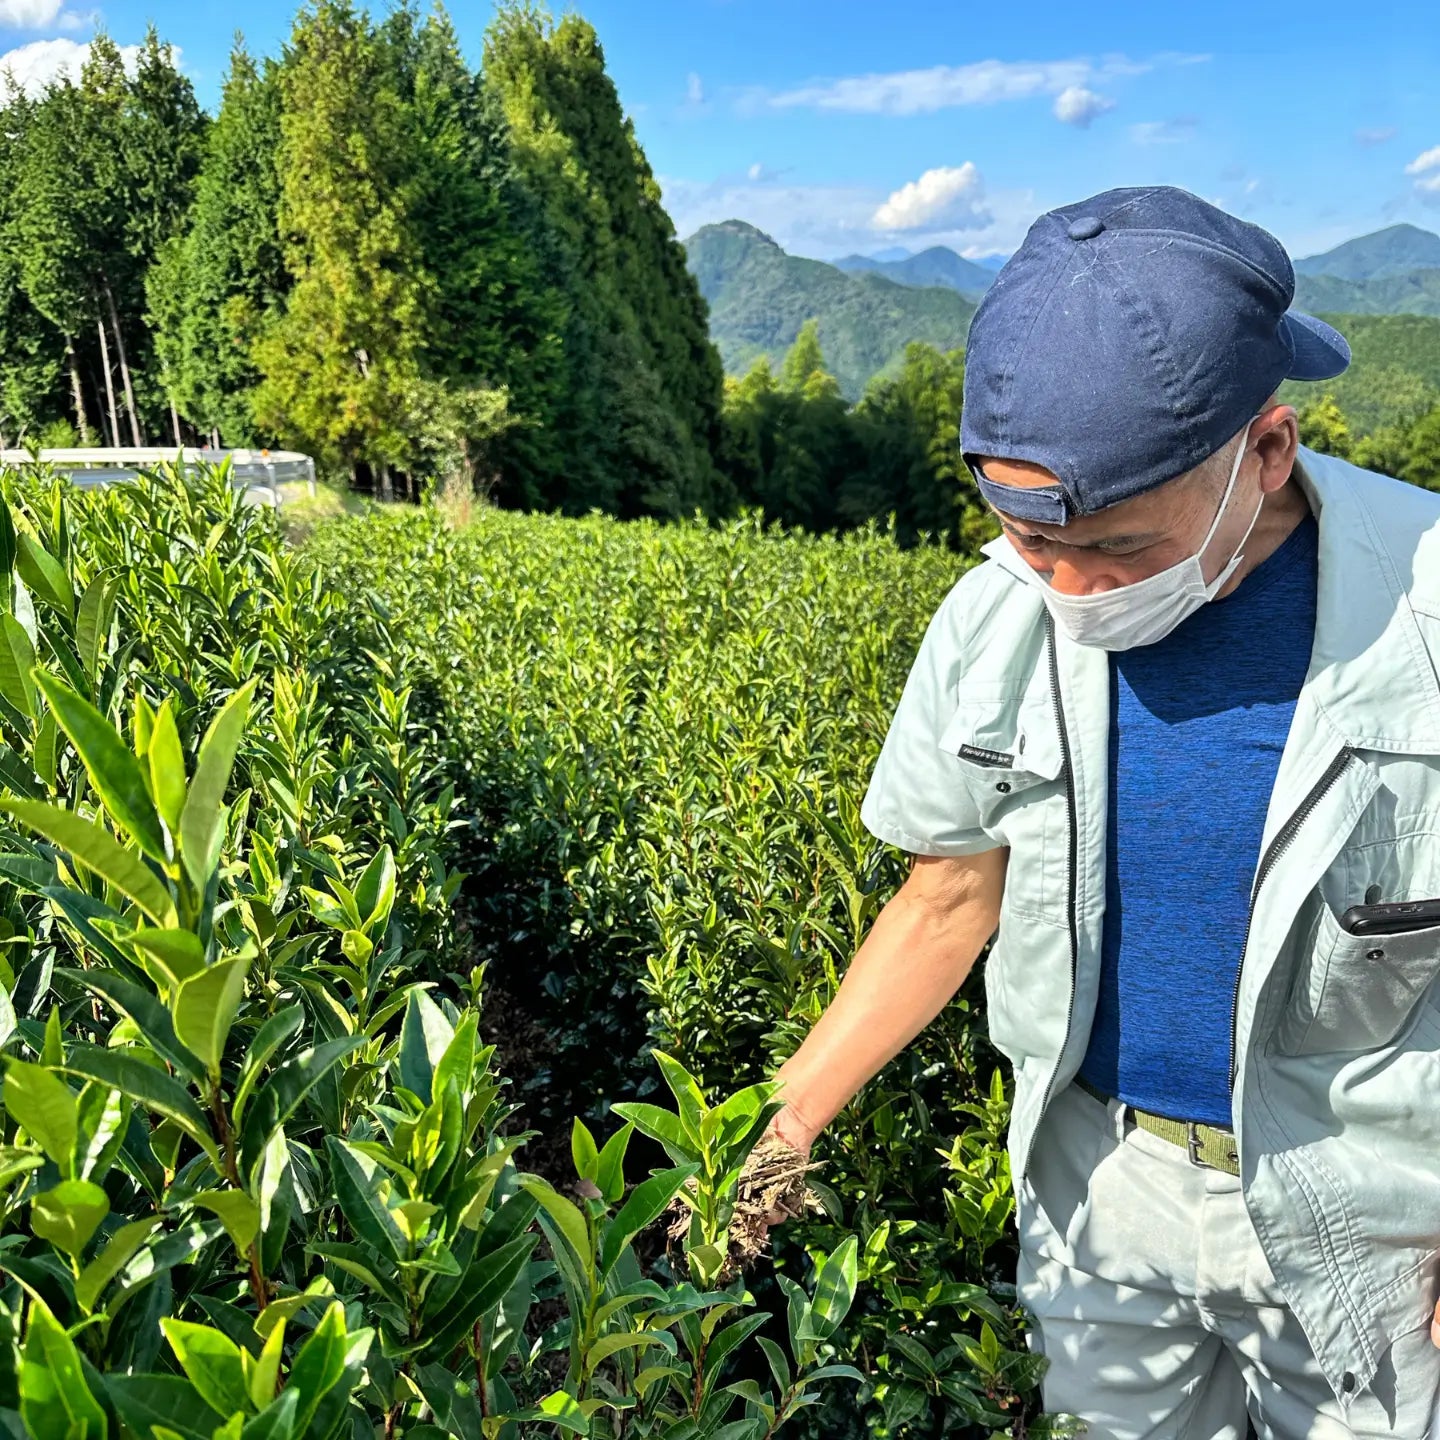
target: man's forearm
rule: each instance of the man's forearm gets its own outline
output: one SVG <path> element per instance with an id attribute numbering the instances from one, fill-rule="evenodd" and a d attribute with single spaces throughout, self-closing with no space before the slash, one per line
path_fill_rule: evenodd
<path id="1" fill-rule="evenodd" d="M 994 930 L 999 889 L 985 877 L 982 891 L 968 903 L 951 909 L 907 883 L 883 909 L 851 964 L 835 997 L 798 1050 L 776 1072 L 786 1106 L 774 1123 L 781 1137 L 797 1145 L 808 1145 L 873 1075 L 926 1027 L 958 989 Z"/>

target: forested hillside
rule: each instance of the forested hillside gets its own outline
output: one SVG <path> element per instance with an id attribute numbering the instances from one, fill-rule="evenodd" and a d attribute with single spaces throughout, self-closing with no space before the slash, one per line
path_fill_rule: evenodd
<path id="1" fill-rule="evenodd" d="M 703 228 L 686 241 L 689 262 L 710 309 L 711 334 L 729 373 L 740 373 L 761 355 L 777 363 L 807 320 L 814 319 L 830 366 L 846 399 L 857 400 L 872 377 L 897 373 L 907 344 L 917 340 L 944 350 L 961 347 L 976 305 L 970 300 L 945 288 L 914 289 L 872 273 L 849 274 L 824 262 L 788 255 L 771 237 L 743 222 L 735 220 Z"/>
<path id="2" fill-rule="evenodd" d="M 1410 224 L 1398 224 L 1345 242 L 1323 253 L 1294 259 L 1293 267 L 1297 276 L 1328 276 L 1351 281 L 1364 281 L 1401 274 L 1412 269 L 1440 267 L 1440 235 Z"/>
<path id="3" fill-rule="evenodd" d="M 1356 433 L 1370 433 L 1389 424 L 1409 422 L 1440 403 L 1440 317 L 1417 315 L 1363 315 L 1328 313 L 1321 316 L 1345 335 L 1352 349 L 1352 364 L 1343 374 L 1319 385 L 1308 382 L 1289 382 L 1280 390 L 1283 401 L 1300 406 L 1312 403 L 1320 390 L 1332 395 Z"/>
<path id="4" fill-rule="evenodd" d="M 1313 312 L 1327 311 L 1372 314 L 1393 314 L 1440 315 L 1440 267 L 1414 269 L 1365 280 L 1346 280 L 1326 275 L 1297 275 L 1295 301 L 1297 307 Z"/>

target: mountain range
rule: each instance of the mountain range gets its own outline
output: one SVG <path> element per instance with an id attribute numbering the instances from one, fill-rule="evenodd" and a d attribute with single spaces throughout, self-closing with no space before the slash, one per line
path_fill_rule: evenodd
<path id="1" fill-rule="evenodd" d="M 805 321 L 814 316 L 827 365 L 847 399 L 858 399 L 868 380 L 897 366 L 907 343 L 918 339 L 945 351 L 962 346 L 976 304 L 951 288 L 906 286 L 871 271 L 847 272 L 825 262 L 789 255 L 769 235 L 742 221 L 732 220 L 703 227 L 685 242 L 689 265 L 710 308 L 710 331 L 728 374 L 741 374 L 763 354 L 777 366 Z"/>
<path id="2" fill-rule="evenodd" d="M 920 339 L 943 350 L 962 345 L 973 313 L 1006 256 L 972 261 L 941 245 L 914 254 L 898 247 L 828 263 L 787 254 L 770 236 L 741 220 L 702 227 L 685 242 L 691 268 L 710 307 L 712 335 L 728 373 L 741 374 L 762 354 L 777 365 L 805 320 L 814 316 L 827 363 L 847 398 L 857 400 L 870 379 L 898 368 L 907 342 Z M 1334 317 L 1440 317 L 1440 235 L 1404 223 L 1347 241 L 1325 253 L 1294 260 L 1297 308 Z M 1408 413 L 1419 394 L 1440 385 L 1440 323 L 1427 325 L 1364 327 L 1365 349 L 1373 353 L 1371 368 L 1384 367 L 1401 378 L 1380 334 L 1390 334 L 1405 356 L 1403 371 L 1421 387 L 1401 385 L 1400 408 Z M 1393 416 L 1367 380 L 1361 404 L 1366 428 Z M 1361 390 L 1354 366 L 1333 388 Z M 1361 359 L 1353 325 L 1342 325 Z M 1434 364 L 1422 359 L 1434 346 Z"/>
<path id="3" fill-rule="evenodd" d="M 947 247 L 936 246 L 919 253 L 889 260 L 853 254 L 833 262 L 837 268 L 852 273 L 865 272 L 878 274 L 898 283 L 914 287 L 941 286 L 956 290 L 977 301 L 994 280 L 996 271 L 966 259 Z"/>
<path id="4" fill-rule="evenodd" d="M 1410 224 L 1400 224 L 1347 241 L 1329 251 L 1292 261 L 1296 277 L 1296 303 L 1301 309 L 1373 313 L 1440 314 L 1440 236 Z M 915 253 L 893 248 L 868 256 L 855 253 L 832 262 L 836 267 L 849 272 L 866 271 L 914 287 L 941 286 L 957 290 L 977 303 L 1008 256 L 990 256 L 981 261 L 968 260 L 947 247 L 937 246 Z"/>

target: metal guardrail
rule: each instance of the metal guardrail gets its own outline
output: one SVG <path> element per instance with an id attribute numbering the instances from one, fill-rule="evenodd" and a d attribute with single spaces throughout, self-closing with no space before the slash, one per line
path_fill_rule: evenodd
<path id="1" fill-rule="evenodd" d="M 259 449 L 223 449 L 184 447 L 120 447 L 116 448 L 65 448 L 41 449 L 36 456 L 24 449 L 0 449 L 0 465 L 18 466 L 44 462 L 82 488 L 135 479 L 140 470 L 178 461 L 182 465 L 216 464 L 229 457 L 233 484 L 259 503 L 280 505 L 280 484 L 303 483 L 315 495 L 315 465 L 312 457 L 296 452 Z"/>

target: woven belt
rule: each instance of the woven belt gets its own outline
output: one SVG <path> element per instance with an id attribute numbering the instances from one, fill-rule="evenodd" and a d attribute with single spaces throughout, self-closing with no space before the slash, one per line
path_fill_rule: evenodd
<path id="1" fill-rule="evenodd" d="M 1234 1176 L 1239 1176 L 1238 1151 L 1234 1131 L 1205 1123 L 1180 1121 L 1141 1110 L 1127 1104 L 1124 1109 L 1137 1126 L 1184 1149 L 1192 1164 L 1221 1171 Z M 1112 1099 L 1077 1075 L 1075 1082 L 1079 1088 L 1105 1104 Z"/>

